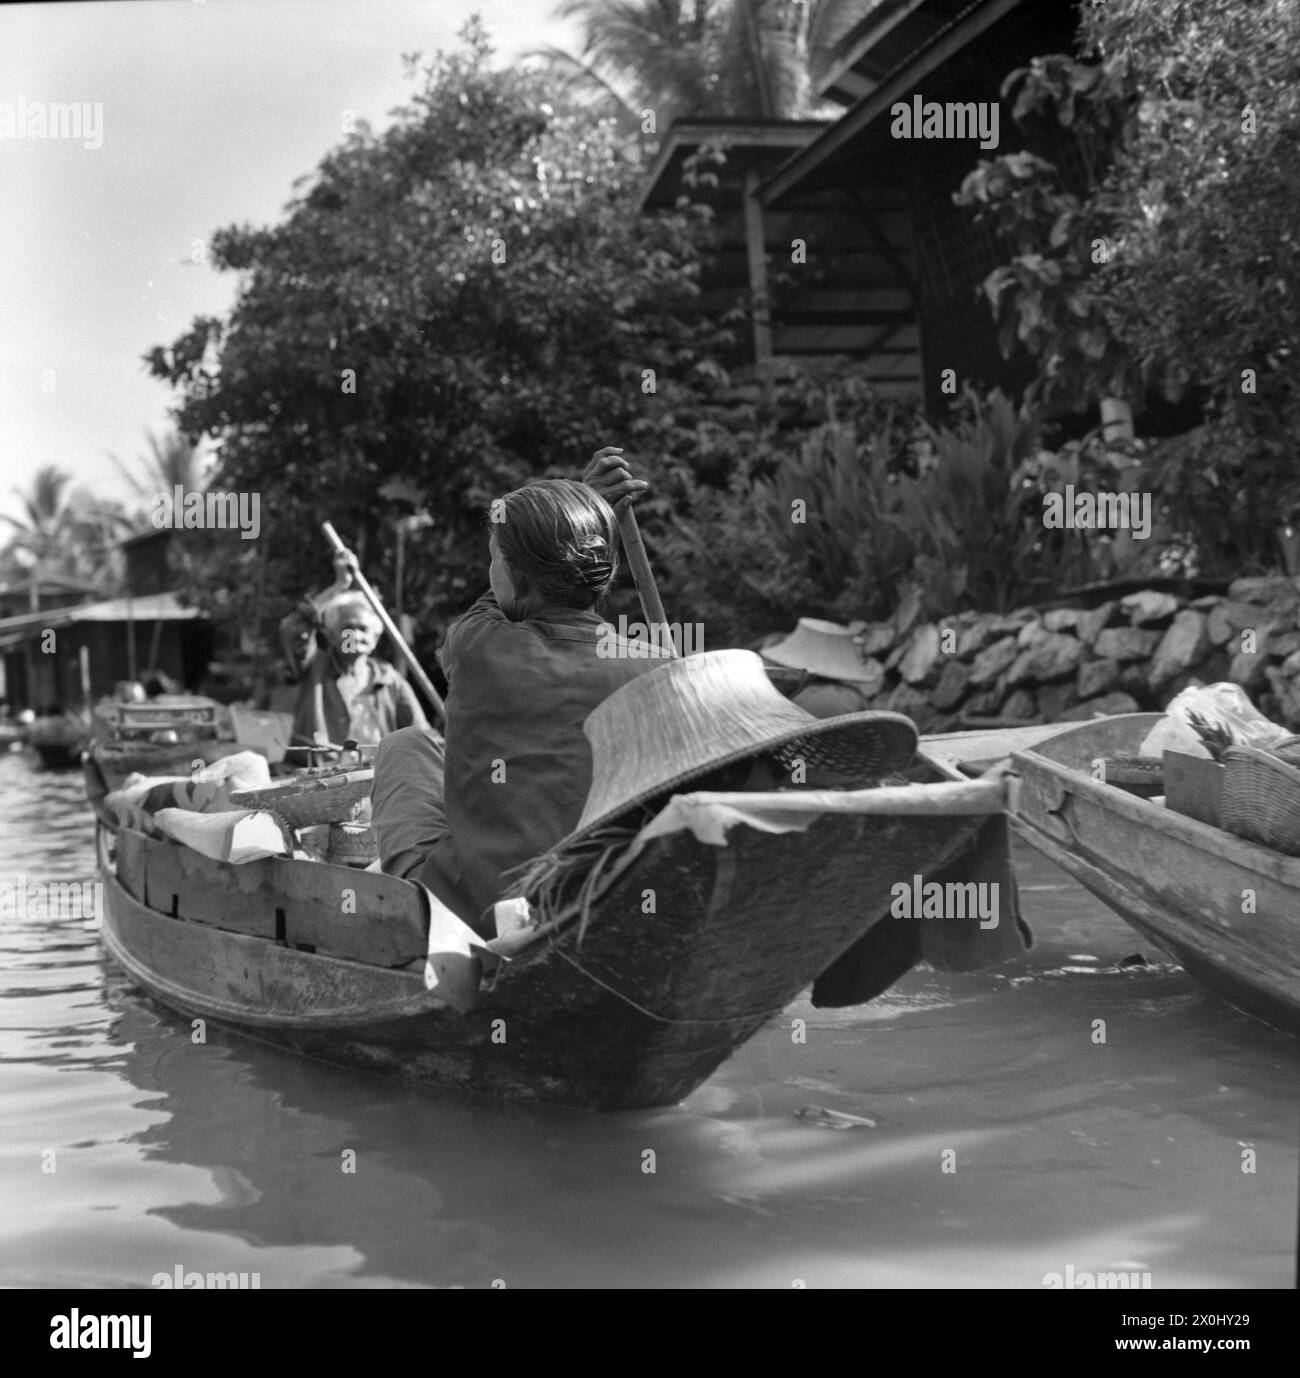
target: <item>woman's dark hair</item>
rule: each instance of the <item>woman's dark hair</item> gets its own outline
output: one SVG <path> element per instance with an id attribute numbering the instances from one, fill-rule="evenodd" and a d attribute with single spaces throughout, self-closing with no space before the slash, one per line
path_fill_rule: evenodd
<path id="1" fill-rule="evenodd" d="M 608 502 L 587 485 L 570 480 L 541 479 L 506 494 L 499 510 L 504 518 L 491 524 L 500 552 L 521 592 L 534 593 L 545 602 L 586 609 L 597 605 L 606 595 L 618 568 L 616 517 Z"/>

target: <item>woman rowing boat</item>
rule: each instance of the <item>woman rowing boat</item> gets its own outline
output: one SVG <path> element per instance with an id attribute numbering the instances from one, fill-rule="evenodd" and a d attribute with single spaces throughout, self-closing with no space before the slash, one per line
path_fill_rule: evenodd
<path id="1" fill-rule="evenodd" d="M 384 871 L 422 882 L 467 923 L 491 934 L 490 908 L 503 892 L 502 874 L 544 852 L 574 828 L 591 784 L 591 755 L 582 722 L 609 694 L 656 665 L 668 653 L 634 644 L 614 633 L 599 613 L 618 566 L 615 505 L 649 488 L 629 471 L 619 448 L 606 447 L 596 453 L 582 480 L 537 480 L 493 503 L 489 524 L 490 588 L 449 630 L 439 658 L 448 679 L 445 740 L 427 727 L 409 727 L 383 739 L 375 760 L 372 819 Z"/>

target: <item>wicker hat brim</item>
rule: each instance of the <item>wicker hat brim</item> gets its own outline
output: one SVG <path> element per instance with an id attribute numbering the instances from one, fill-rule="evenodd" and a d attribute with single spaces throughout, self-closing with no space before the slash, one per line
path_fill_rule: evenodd
<path id="1" fill-rule="evenodd" d="M 789 759 L 800 753 L 794 749 L 802 746 L 810 769 L 832 769 L 854 778 L 874 778 L 904 769 L 914 758 L 920 740 L 914 722 L 904 715 L 879 709 L 816 719 L 773 734 L 690 767 L 631 796 L 582 824 L 554 848 L 562 850 L 649 800 L 738 761 L 778 753 Z M 820 740 L 842 741 L 847 733 L 852 740 L 852 749 L 829 750 Z"/>

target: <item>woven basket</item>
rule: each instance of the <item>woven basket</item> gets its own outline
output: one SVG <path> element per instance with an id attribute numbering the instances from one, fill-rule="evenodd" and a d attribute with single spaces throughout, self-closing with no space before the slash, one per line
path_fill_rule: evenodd
<path id="1" fill-rule="evenodd" d="M 331 863 L 365 867 L 378 859 L 378 845 L 374 832 L 368 824 L 354 823 L 332 823 L 329 828 L 327 858 Z"/>
<path id="2" fill-rule="evenodd" d="M 1225 830 L 1290 856 L 1300 856 L 1300 769 L 1268 752 L 1248 747 L 1231 747 L 1223 753 L 1224 772 L 1221 811 L 1222 825 Z"/>
<path id="3" fill-rule="evenodd" d="M 1291 736 L 1272 743 L 1267 749 L 1268 753 L 1292 765 L 1300 766 L 1300 736 Z"/>
<path id="4" fill-rule="evenodd" d="M 319 824 L 369 821 L 369 802 L 373 780 L 373 770 L 364 770 L 330 776 L 299 778 L 278 786 L 232 794 L 231 802 L 238 807 L 270 810 L 293 829 Z"/>

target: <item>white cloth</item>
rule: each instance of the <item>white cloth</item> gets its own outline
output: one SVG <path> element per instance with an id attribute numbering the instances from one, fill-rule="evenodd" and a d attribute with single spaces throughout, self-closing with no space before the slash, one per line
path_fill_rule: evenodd
<path id="1" fill-rule="evenodd" d="M 483 975 L 498 966 L 500 956 L 488 948 L 482 937 L 467 925 L 427 887 L 416 881 L 412 881 L 423 894 L 429 914 L 429 929 L 424 978 L 426 989 L 435 995 L 439 1001 L 462 1014 L 474 1009 Z"/>
<path id="2" fill-rule="evenodd" d="M 1233 744 L 1265 749 L 1290 736 L 1288 729 L 1266 718 L 1254 705 L 1241 687 L 1229 682 L 1220 682 L 1208 686 L 1196 685 L 1184 689 L 1166 706 L 1165 715 L 1150 732 L 1139 748 L 1140 756 L 1160 758 L 1166 749 L 1206 758 L 1211 754 L 1191 725 L 1188 714 L 1194 712 L 1210 725 L 1223 729 L 1230 734 Z"/>
<path id="3" fill-rule="evenodd" d="M 215 860 L 238 865 L 272 856 L 292 855 L 292 838 L 281 823 L 268 812 L 248 810 L 210 814 L 203 814 L 176 808 L 163 808 L 153 815 L 154 821 L 165 835 Z"/>

